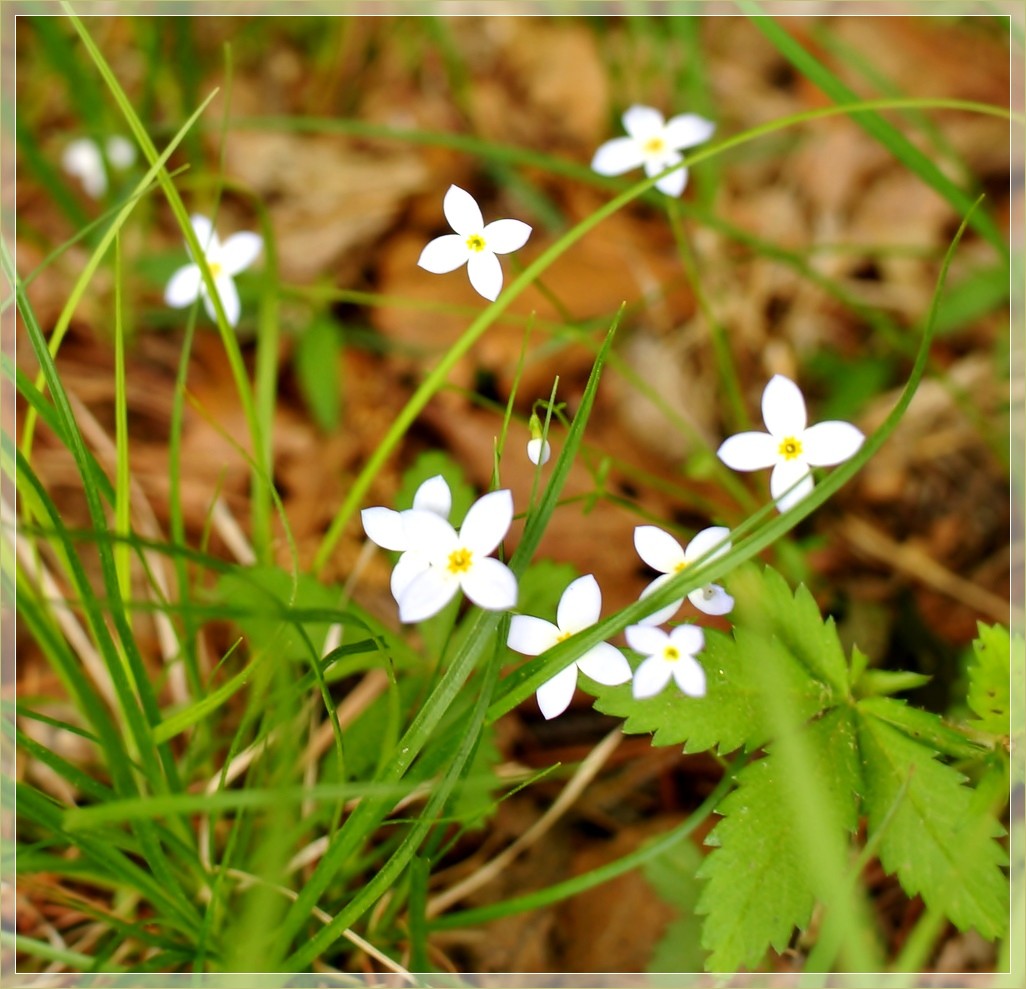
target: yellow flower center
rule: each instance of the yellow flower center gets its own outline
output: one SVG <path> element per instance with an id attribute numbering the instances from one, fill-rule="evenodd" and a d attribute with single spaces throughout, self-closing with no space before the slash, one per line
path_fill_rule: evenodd
<path id="1" fill-rule="evenodd" d="M 663 658 L 668 662 L 677 662 L 680 658 L 680 652 L 675 646 L 669 645 L 663 649 Z"/>
<path id="2" fill-rule="evenodd" d="M 657 135 L 654 137 L 650 137 L 642 146 L 646 155 L 661 155 L 666 149 L 666 142 Z"/>
<path id="3" fill-rule="evenodd" d="M 562 642 L 570 638 L 573 633 L 565 631 L 559 633 L 556 638 L 556 643 Z"/>
<path id="4" fill-rule="evenodd" d="M 787 437 L 780 443 L 778 451 L 781 457 L 788 461 L 796 459 L 802 454 L 802 444 L 796 437 Z"/>
<path id="5" fill-rule="evenodd" d="M 673 571 L 675 573 L 679 573 L 683 571 L 687 565 L 687 561 L 682 560 L 675 565 Z"/>
<path id="6" fill-rule="evenodd" d="M 472 551 L 464 547 L 454 551 L 449 555 L 447 568 L 451 574 L 465 573 L 471 568 L 472 562 Z"/>
<path id="7" fill-rule="evenodd" d="M 214 279 L 218 278 L 222 272 L 222 266 L 220 263 L 212 261 L 208 261 L 208 265 L 211 275 Z"/>
<path id="8" fill-rule="evenodd" d="M 469 250 L 476 252 L 480 252 L 484 250 L 486 245 L 483 237 L 479 234 L 474 234 L 467 238 L 466 243 Z"/>

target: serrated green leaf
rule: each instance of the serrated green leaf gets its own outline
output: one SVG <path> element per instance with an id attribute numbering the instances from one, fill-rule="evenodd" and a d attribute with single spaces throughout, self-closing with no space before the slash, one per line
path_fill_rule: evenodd
<path id="1" fill-rule="evenodd" d="M 864 696 L 884 696 L 915 689 L 924 685 L 933 678 L 929 675 L 899 670 L 869 669 L 863 671 L 859 676 L 855 685 L 857 694 Z"/>
<path id="2" fill-rule="evenodd" d="M 904 700 L 887 697 L 868 697 L 860 700 L 856 706 L 862 714 L 870 714 L 902 730 L 905 734 L 939 752 L 958 758 L 979 758 L 983 749 L 947 724 L 936 714 L 909 705 Z"/>
<path id="3" fill-rule="evenodd" d="M 854 729 L 847 709 L 837 709 L 805 728 L 802 735 L 814 779 L 797 780 L 789 761 L 773 750 L 764 758 L 747 766 L 738 775 L 738 787 L 719 806 L 723 817 L 706 840 L 713 848 L 698 873 L 708 880 L 697 909 L 706 915 L 702 941 L 710 950 L 709 969 L 717 972 L 757 967 L 769 948 L 779 951 L 786 947 L 795 929 L 807 926 L 822 877 L 818 876 L 808 853 L 807 827 L 825 825 L 832 841 L 845 841 L 858 820 L 857 794 L 862 786 Z M 797 810 L 810 793 L 817 794 L 818 812 L 810 825 Z"/>
<path id="4" fill-rule="evenodd" d="M 654 733 L 653 744 L 661 746 L 683 743 L 685 752 L 696 752 L 714 748 L 722 753 L 759 747 L 769 739 L 774 721 L 769 707 L 782 691 L 794 706 L 795 716 L 806 720 L 823 710 L 830 701 L 830 691 L 821 683 L 812 679 L 780 641 L 738 626 L 731 637 L 706 629 L 706 647 L 697 657 L 706 672 L 706 695 L 700 698 L 687 697 L 672 683 L 657 696 L 639 701 L 632 696 L 630 684 L 617 687 L 595 686 L 596 710 L 626 719 L 623 729 L 626 733 Z M 763 676 L 771 677 L 776 684 L 772 696 L 765 690 Z M 759 665 L 758 675 L 753 674 L 754 663 Z"/>
<path id="5" fill-rule="evenodd" d="M 988 626 L 978 623 L 978 637 L 972 642 L 973 658 L 968 668 L 969 684 L 967 696 L 968 705 L 977 716 L 971 723 L 973 728 L 1001 736 L 1008 736 L 1010 732 L 1009 698 L 1011 663 L 1011 643 L 1008 631 L 1000 625 Z"/>
<path id="6" fill-rule="evenodd" d="M 731 617 L 735 625 L 761 632 L 766 636 L 776 636 L 813 677 L 830 687 L 838 698 L 847 696 L 849 691 L 849 670 L 832 618 L 824 620 L 814 598 L 805 586 L 801 584 L 794 593 L 781 575 L 769 567 L 744 566 L 737 569 L 729 578 L 728 587 L 736 602 Z"/>
<path id="7" fill-rule="evenodd" d="M 879 857 L 885 869 L 896 875 L 908 895 L 920 894 L 929 907 L 946 915 L 960 929 L 974 928 L 987 939 L 1001 936 L 1007 924 L 1009 885 L 1002 868 L 1008 858 L 995 838 L 1004 832 L 990 815 L 973 809 L 974 791 L 964 785 L 965 777 L 938 760 L 936 751 L 866 710 L 860 702 L 858 709 L 858 734 L 866 787 L 864 803 L 870 836 L 879 840 Z"/>

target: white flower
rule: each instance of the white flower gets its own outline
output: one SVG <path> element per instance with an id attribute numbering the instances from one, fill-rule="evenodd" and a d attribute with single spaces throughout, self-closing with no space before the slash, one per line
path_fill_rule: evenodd
<path id="1" fill-rule="evenodd" d="M 565 590 L 558 605 L 556 624 L 532 616 L 516 615 L 512 618 L 507 641 L 509 648 L 529 656 L 539 655 L 558 643 L 595 624 L 599 619 L 601 607 L 601 592 L 594 575 L 587 575 L 573 581 Z M 550 719 L 560 715 L 569 705 L 576 686 L 578 669 L 596 682 L 606 685 L 618 685 L 631 679 L 631 668 L 621 652 L 610 644 L 603 642 L 595 645 L 542 685 L 537 692 L 538 704 L 545 718 Z"/>
<path id="2" fill-rule="evenodd" d="M 100 198 L 107 192 L 108 179 L 102 153 L 96 142 L 89 138 L 80 138 L 71 142 L 65 149 L 62 155 L 62 166 L 66 172 L 80 180 L 86 193 L 93 198 Z M 130 167 L 135 160 L 135 149 L 129 140 L 120 135 L 112 135 L 107 140 L 105 148 L 107 160 L 112 167 L 121 170 Z"/>
<path id="3" fill-rule="evenodd" d="M 628 136 L 607 141 L 597 149 L 591 164 L 592 169 L 603 175 L 618 175 L 642 165 L 647 176 L 651 177 L 684 160 L 678 151 L 699 144 L 709 139 L 716 128 L 713 123 L 695 114 L 676 115 L 666 122 L 658 109 L 634 104 L 623 115 L 622 120 Z M 668 196 L 679 196 L 685 189 L 688 169 L 681 167 L 660 179 L 655 187 Z"/>
<path id="4" fill-rule="evenodd" d="M 190 220 L 209 267 L 229 325 L 236 326 L 240 313 L 240 301 L 233 277 L 252 264 L 262 249 L 262 237 L 249 231 L 233 234 L 222 244 L 217 236 L 209 219 L 200 215 L 193 215 Z M 177 270 L 168 283 L 165 293 L 165 302 L 176 309 L 191 305 L 198 296 L 202 297 L 205 309 L 212 320 L 216 321 L 216 314 L 198 263 L 192 263 Z"/>
<path id="5" fill-rule="evenodd" d="M 537 465 L 543 465 L 549 461 L 551 454 L 551 447 L 548 441 L 540 438 L 534 438 L 529 440 L 527 446 L 527 455 L 530 461 Z"/>
<path id="6" fill-rule="evenodd" d="M 401 587 L 398 599 L 400 620 L 409 623 L 421 621 L 439 612 L 460 589 L 476 604 L 487 610 L 506 610 L 515 606 L 517 598 L 516 577 L 506 565 L 490 556 L 507 533 L 513 517 L 513 502 L 510 490 L 498 490 L 485 495 L 470 507 L 459 533 L 444 519 L 432 511 L 413 509 L 401 513 L 404 544 L 420 571 Z"/>
<path id="7" fill-rule="evenodd" d="M 706 686 L 704 670 L 694 657 L 704 646 L 704 633 L 700 627 L 693 625 L 681 625 L 669 632 L 646 625 L 636 625 L 627 627 L 625 634 L 630 647 L 647 657 L 635 671 L 632 687 L 633 696 L 639 699 L 651 697 L 661 692 L 672 677 L 683 692 L 692 697 L 704 697 Z"/>
<path id="8" fill-rule="evenodd" d="M 807 417 L 804 399 L 798 385 L 782 375 L 775 375 L 766 386 L 762 399 L 762 413 L 767 432 L 743 432 L 726 439 L 717 452 L 723 462 L 735 470 L 748 471 L 771 467 L 770 490 L 779 511 L 784 512 L 810 493 L 815 485 L 809 468 L 836 465 L 852 457 L 862 445 L 865 436 L 853 425 L 843 421 L 825 421 L 806 428 Z"/>
<path id="9" fill-rule="evenodd" d="M 496 255 L 509 253 L 518 249 L 526 243 L 532 228 L 527 224 L 515 219 L 503 219 L 484 224 L 482 213 L 475 199 L 463 189 L 452 184 L 444 197 L 443 208 L 447 220 L 455 233 L 441 236 L 431 241 L 424 247 L 417 264 L 430 272 L 439 274 L 451 272 L 466 263 L 471 284 L 478 293 L 491 301 L 495 300 L 502 288 L 503 278 L 501 266 Z"/>
<path id="10" fill-rule="evenodd" d="M 715 547 L 719 547 L 705 559 L 712 560 L 730 550 L 729 529 L 719 526 L 706 528 L 698 533 L 683 550 L 675 537 L 655 526 L 647 525 L 635 527 L 634 540 L 636 549 L 643 561 L 663 574 L 647 586 L 642 593 L 641 598 L 647 597 L 696 560 L 704 556 Z M 725 615 L 733 608 L 734 600 L 719 584 L 708 584 L 689 592 L 688 599 L 696 608 L 709 615 Z M 642 620 L 642 625 L 659 625 L 669 620 L 677 611 L 683 602 L 682 598 Z"/>
<path id="11" fill-rule="evenodd" d="M 362 510 L 361 516 L 366 534 L 375 543 L 383 548 L 402 553 L 392 571 L 390 587 L 397 604 L 402 594 L 413 579 L 430 566 L 429 560 L 421 554 L 410 551 L 402 519 L 402 513 L 382 506 Z M 413 501 L 413 510 L 432 512 L 447 521 L 451 510 L 451 491 L 442 475 L 436 475 L 422 482 L 415 493 Z"/>

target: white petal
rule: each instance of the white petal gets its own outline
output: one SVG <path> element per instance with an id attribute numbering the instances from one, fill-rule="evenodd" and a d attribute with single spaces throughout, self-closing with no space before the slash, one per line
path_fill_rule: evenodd
<path id="1" fill-rule="evenodd" d="M 802 456 L 811 466 L 832 466 L 846 461 L 859 450 L 865 438 L 862 432 L 852 424 L 842 421 L 831 420 L 816 424 L 808 428 L 801 438 L 803 451 Z"/>
<path id="2" fill-rule="evenodd" d="M 637 699 L 652 697 L 662 691 L 672 676 L 672 664 L 668 663 L 660 656 L 649 656 L 637 669 L 634 674 L 632 689 L 633 696 Z"/>
<path id="3" fill-rule="evenodd" d="M 681 114 L 670 118 L 666 123 L 664 134 L 668 144 L 678 150 L 692 147 L 710 139 L 715 131 L 714 123 L 696 114 Z"/>
<path id="4" fill-rule="evenodd" d="M 373 507 L 361 511 L 361 519 L 367 537 L 377 545 L 387 550 L 402 551 L 407 549 L 406 536 L 401 513 L 385 507 Z"/>
<path id="5" fill-rule="evenodd" d="M 513 501 L 512 494 L 507 488 L 485 494 L 473 504 L 469 510 L 460 531 L 460 541 L 462 545 L 486 557 L 494 551 L 509 530 L 513 515 Z"/>
<path id="6" fill-rule="evenodd" d="M 557 625 L 561 632 L 573 634 L 593 625 L 599 620 L 602 600 L 600 586 L 593 575 L 589 574 L 576 579 L 567 586 L 562 595 L 557 610 Z"/>
<path id="7" fill-rule="evenodd" d="M 601 684 L 610 686 L 624 683 L 631 679 L 632 674 L 631 667 L 621 652 L 609 643 L 602 642 L 593 647 L 577 660 L 577 667 L 589 678 Z"/>
<path id="8" fill-rule="evenodd" d="M 436 563 L 446 561 L 449 554 L 459 547 L 459 540 L 454 529 L 447 521 L 433 512 L 410 509 L 401 513 L 405 535 L 405 548 L 425 555 Z"/>
<path id="9" fill-rule="evenodd" d="M 481 211 L 474 197 L 460 187 L 451 184 L 444 198 L 443 209 L 446 218 L 453 230 L 464 238 L 481 233 L 484 223 Z"/>
<path id="10" fill-rule="evenodd" d="M 668 634 L 669 643 L 679 650 L 681 654 L 692 656 L 704 649 L 704 632 L 700 626 L 687 624 L 676 627 Z"/>
<path id="11" fill-rule="evenodd" d="M 122 170 L 131 166 L 136 158 L 135 146 L 126 138 L 121 135 L 112 135 L 106 143 L 106 151 L 107 159 L 113 167 Z"/>
<path id="12" fill-rule="evenodd" d="M 683 192 L 687 184 L 688 172 L 685 166 L 660 178 L 656 183 L 656 188 L 665 195 L 672 197 L 679 197 Z"/>
<path id="13" fill-rule="evenodd" d="M 205 283 L 200 283 L 200 294 L 204 308 L 211 321 L 216 323 L 218 319 L 216 310 L 212 301 L 211 296 L 207 290 Z"/>
<path id="14" fill-rule="evenodd" d="M 510 649 L 528 656 L 539 655 L 555 645 L 559 638 L 559 629 L 552 623 L 536 617 L 524 615 L 515 615 L 511 619 L 507 640 L 507 644 Z"/>
<path id="15" fill-rule="evenodd" d="M 241 306 L 237 290 L 231 276 L 225 272 L 215 278 L 215 286 L 225 312 L 226 319 L 229 325 L 233 327 L 237 325 L 241 311 Z"/>
<path id="16" fill-rule="evenodd" d="M 495 301 L 502 287 L 503 277 L 501 266 L 495 254 L 487 250 L 479 252 L 471 252 L 467 263 L 469 279 L 475 290 L 482 296 L 490 301 Z"/>
<path id="17" fill-rule="evenodd" d="M 548 441 L 539 438 L 529 440 L 527 446 L 527 455 L 531 462 L 537 465 L 544 465 L 550 459 L 551 453 L 551 446 Z"/>
<path id="18" fill-rule="evenodd" d="M 694 697 L 701 697 L 705 695 L 706 689 L 706 679 L 704 671 L 700 664 L 690 656 L 683 656 L 673 664 L 667 664 L 670 668 L 670 672 L 679 687 L 686 695 Z"/>
<path id="19" fill-rule="evenodd" d="M 622 121 L 625 129 L 630 136 L 637 141 L 642 142 L 651 137 L 661 133 L 664 127 L 664 118 L 661 112 L 654 108 L 641 105 L 632 105 L 623 114 Z"/>
<path id="20" fill-rule="evenodd" d="M 517 600 L 517 583 L 513 572 L 499 560 L 489 557 L 475 561 L 471 569 L 462 575 L 461 582 L 464 592 L 470 600 L 486 610 L 501 611 L 513 608 Z"/>
<path id="21" fill-rule="evenodd" d="M 689 564 L 701 558 L 717 547 L 706 559 L 706 562 L 721 556 L 730 550 L 731 544 L 729 538 L 731 530 L 722 526 L 713 526 L 700 531 L 692 539 L 684 551 L 684 560 Z"/>
<path id="22" fill-rule="evenodd" d="M 630 647 L 637 652 L 647 655 L 653 655 L 661 653 L 667 643 L 668 638 L 667 633 L 660 629 L 640 624 L 629 626 L 625 630 L 625 636 Z"/>
<path id="23" fill-rule="evenodd" d="M 779 456 L 779 441 L 767 433 L 750 431 L 736 434 L 723 442 L 717 451 L 717 455 L 729 468 L 740 471 L 749 471 L 769 467 L 777 463 Z"/>
<path id="24" fill-rule="evenodd" d="M 395 601 L 399 603 L 406 591 L 416 578 L 430 568 L 430 560 L 421 554 L 412 552 L 404 552 L 399 558 L 392 572 L 390 580 L 390 588 Z"/>
<path id="25" fill-rule="evenodd" d="M 668 533 L 654 525 L 636 526 L 634 533 L 634 545 L 641 559 L 652 568 L 663 573 L 670 573 L 674 571 L 686 561 L 685 552 L 676 539 Z"/>
<path id="26" fill-rule="evenodd" d="M 538 688 L 536 695 L 539 707 L 543 715 L 547 719 L 553 718 L 564 712 L 571 702 L 577 681 L 577 669 L 576 664 L 572 663 Z"/>
<path id="27" fill-rule="evenodd" d="M 220 245 L 211 221 L 205 216 L 198 214 L 192 214 L 190 220 L 193 230 L 204 254 L 208 254 L 219 249 Z"/>
<path id="28" fill-rule="evenodd" d="M 422 482 L 415 493 L 413 500 L 413 509 L 421 511 L 430 511 L 444 519 L 448 519 L 452 505 L 451 492 L 447 483 L 442 475 L 436 475 Z"/>
<path id="29" fill-rule="evenodd" d="M 514 219 L 500 219 L 487 224 L 482 232 L 487 250 L 497 254 L 506 254 L 519 249 L 524 246 L 532 231 L 531 226 L 521 221 Z"/>
<path id="30" fill-rule="evenodd" d="M 465 238 L 456 234 L 447 234 L 434 239 L 427 244 L 422 251 L 417 263 L 422 268 L 432 273 L 441 274 L 451 272 L 466 263 L 470 255 Z"/>
<path id="31" fill-rule="evenodd" d="M 609 176 L 622 174 L 641 166 L 644 158 L 640 144 L 631 137 L 623 137 L 613 139 L 604 143 L 596 150 L 591 163 L 591 169 L 599 174 Z"/>
<path id="32" fill-rule="evenodd" d="M 165 301 L 167 305 L 176 308 L 182 308 L 195 302 L 201 288 L 201 275 L 199 267 L 193 263 L 178 269 L 172 276 L 165 290 Z"/>
<path id="33" fill-rule="evenodd" d="M 764 391 L 762 399 L 762 414 L 767 430 L 775 437 L 797 436 L 805 430 L 807 421 L 805 403 L 801 391 L 795 383 L 785 376 L 777 374 L 771 378 Z"/>
<path id="34" fill-rule="evenodd" d="M 250 266 L 256 259 L 263 248 L 263 241 L 261 236 L 252 232 L 240 232 L 231 236 L 223 243 L 218 259 L 224 270 L 230 275 L 235 275 Z"/>
<path id="35" fill-rule="evenodd" d="M 721 615 L 728 614 L 734 607 L 734 598 L 726 592 L 722 586 L 715 584 L 709 584 L 690 593 L 688 598 L 692 605 L 704 613 L 710 615 Z"/>
<path id="36" fill-rule="evenodd" d="M 403 623 L 412 623 L 422 621 L 435 615 L 445 607 L 458 591 L 460 582 L 443 568 L 431 566 L 412 581 L 406 588 L 399 601 L 399 617 Z"/>
<path id="37" fill-rule="evenodd" d="M 813 490 L 814 481 L 807 464 L 800 460 L 779 462 L 774 468 L 770 478 L 770 490 L 779 511 L 783 512 L 796 504 Z M 797 483 L 797 487 L 787 493 Z"/>
<path id="38" fill-rule="evenodd" d="M 682 597 L 645 617 L 638 622 L 642 625 L 651 626 L 662 625 L 673 617 L 682 605 L 684 598 Z M 676 576 L 673 572 L 659 576 L 641 592 L 640 599 L 646 598 Z"/>

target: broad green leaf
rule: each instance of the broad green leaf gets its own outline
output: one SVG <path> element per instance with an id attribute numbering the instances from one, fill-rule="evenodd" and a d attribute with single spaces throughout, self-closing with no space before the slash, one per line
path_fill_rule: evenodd
<path id="1" fill-rule="evenodd" d="M 723 818 L 706 839 L 712 848 L 698 874 L 708 880 L 697 909 L 706 915 L 702 942 L 710 950 L 709 971 L 731 971 L 758 966 L 769 948 L 779 951 L 787 946 L 795 929 L 807 926 L 821 882 L 808 851 L 807 828 L 826 826 L 833 841 L 847 841 L 857 821 L 857 794 L 862 785 L 853 726 L 846 709 L 838 709 L 807 727 L 802 734 L 813 779 L 797 780 L 790 762 L 773 749 L 762 759 L 745 767 L 737 776 L 738 787 L 718 807 Z M 817 806 L 807 820 L 798 810 L 811 793 L 816 794 Z"/>
<path id="2" fill-rule="evenodd" d="M 723 754 L 744 746 L 750 750 L 768 741 L 774 721 L 769 707 L 781 691 L 790 698 L 797 718 L 808 719 L 828 706 L 830 694 L 824 685 L 812 679 L 781 642 L 745 627 L 736 627 L 732 637 L 707 629 L 705 648 L 697 657 L 706 672 L 706 696 L 699 698 L 685 696 L 672 682 L 657 696 L 642 700 L 633 699 L 630 683 L 617 687 L 595 686 L 597 711 L 625 718 L 625 733 L 654 733 L 653 744 L 662 746 L 683 743 L 685 752 L 696 752 L 714 748 Z M 772 695 L 765 692 L 763 676 L 771 677 L 776 685 Z M 753 674 L 753 664 L 759 664 L 760 672 Z"/>
<path id="3" fill-rule="evenodd" d="M 330 610 L 339 608 L 339 592 L 324 585 L 308 574 L 300 574 L 293 593 L 293 578 L 287 571 L 276 567 L 252 567 L 223 575 L 216 584 L 214 593 L 217 600 L 230 604 L 235 608 L 247 609 L 248 613 L 235 620 L 252 647 L 270 646 L 282 660 L 310 658 L 308 647 L 299 631 L 300 623 L 289 617 L 292 609 Z M 331 622 L 313 622 L 304 624 L 304 630 L 319 657 Z"/>
<path id="4" fill-rule="evenodd" d="M 744 566 L 730 575 L 729 588 L 735 599 L 735 607 L 731 617 L 736 626 L 742 626 L 778 638 L 813 677 L 825 684 L 840 697 L 847 696 L 849 679 L 848 666 L 832 619 L 823 619 L 819 607 L 806 587 L 802 584 L 793 593 L 781 575 L 769 567 Z"/>
<path id="5" fill-rule="evenodd" d="M 866 786 L 864 803 L 870 837 L 879 841 L 879 857 L 884 867 L 897 876 L 908 895 L 920 894 L 928 907 L 946 915 L 960 929 L 974 928 L 987 939 L 1001 936 L 1007 925 L 1009 883 L 1002 869 L 1007 860 L 1005 851 L 994 839 L 1004 832 L 990 814 L 974 809 L 974 791 L 964 785 L 965 777 L 938 760 L 936 751 L 864 709 L 859 704 L 858 733 Z"/>
<path id="6" fill-rule="evenodd" d="M 969 683 L 967 698 L 968 705 L 977 716 L 970 724 L 973 728 L 1001 736 L 1008 736 L 1010 732 L 1009 704 L 1011 643 L 1008 631 L 1000 625 L 988 626 L 979 623 L 978 628 L 979 635 L 973 642 L 973 658 L 968 667 Z"/>
<path id="7" fill-rule="evenodd" d="M 314 319 L 298 339 L 293 357 L 293 364 L 297 382 L 306 404 L 320 429 L 326 433 L 338 428 L 341 409 L 341 394 L 339 370 L 339 358 L 341 346 L 337 325 L 325 314 Z"/>
<path id="8" fill-rule="evenodd" d="M 701 918 L 695 911 L 701 888 L 697 873 L 703 859 L 701 851 L 690 841 L 682 841 L 645 863 L 642 870 L 645 879 L 662 900 L 676 909 L 679 915 L 667 925 L 646 966 L 648 972 L 699 972 L 705 969 L 706 952 L 701 946 Z"/>
<path id="9" fill-rule="evenodd" d="M 919 741 L 937 751 L 958 758 L 979 758 L 983 752 L 982 748 L 948 725 L 936 714 L 909 705 L 903 700 L 880 696 L 865 698 L 859 701 L 857 707 L 860 713 L 872 715 L 900 729 L 914 740 Z"/>

